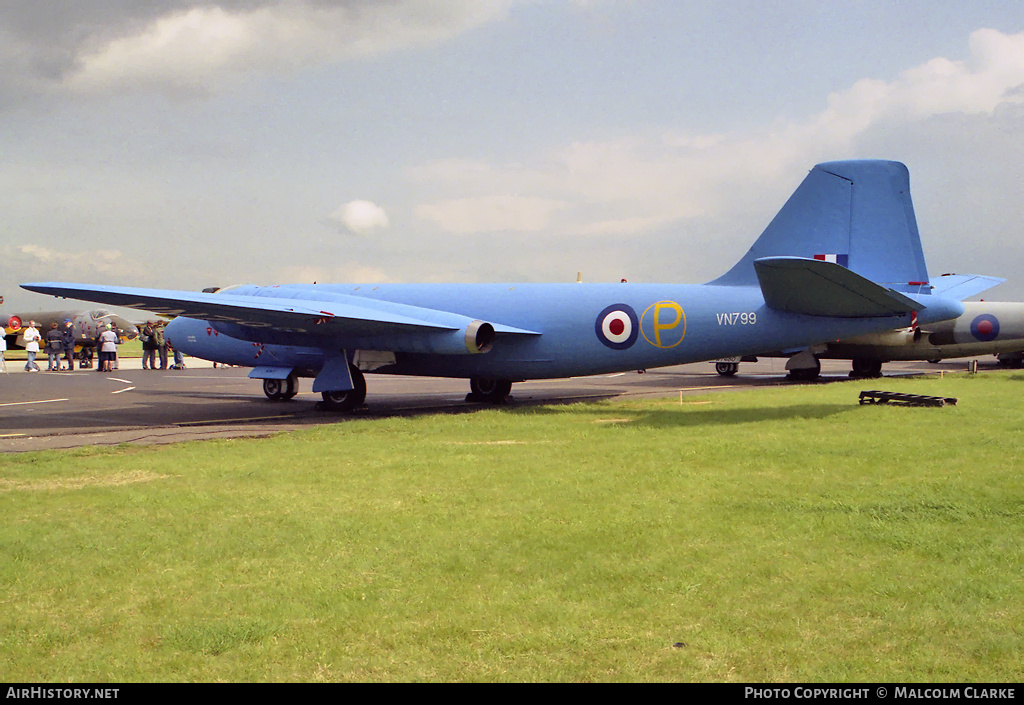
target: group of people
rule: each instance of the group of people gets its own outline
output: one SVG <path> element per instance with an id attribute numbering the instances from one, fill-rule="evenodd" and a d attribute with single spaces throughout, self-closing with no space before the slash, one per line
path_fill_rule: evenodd
<path id="1" fill-rule="evenodd" d="M 139 337 L 143 347 L 142 370 L 168 369 L 169 352 L 173 352 L 174 362 L 170 369 L 184 369 L 183 355 L 171 346 L 164 333 L 165 322 L 161 321 L 148 321 L 140 330 Z M 157 366 L 157 358 L 159 358 L 159 366 Z"/>
<path id="2" fill-rule="evenodd" d="M 41 372 L 36 360 L 42 344 L 48 356 L 48 371 L 74 370 L 76 333 L 73 322 L 65 320 L 62 327 L 56 322 L 52 323 L 44 338 L 36 326 L 36 322 L 31 320 L 23 335 L 27 359 L 25 370 L 29 372 Z M 162 322 L 149 321 L 139 333 L 143 346 L 142 369 L 167 369 L 169 353 L 172 349 L 164 334 Z M 98 361 L 97 372 L 110 372 L 117 368 L 117 347 L 122 340 L 111 324 L 107 324 L 95 339 Z M 182 353 L 174 350 L 174 369 L 184 369 Z M 158 354 L 160 363 L 158 368 L 156 361 Z M 62 362 L 62 355 L 67 366 Z"/>
<path id="3" fill-rule="evenodd" d="M 58 326 L 58 322 L 53 322 L 45 338 L 45 347 L 48 357 L 48 371 L 73 370 L 76 339 L 76 335 L 73 323 L 69 320 L 65 320 L 63 326 Z M 35 359 L 44 340 L 42 335 L 36 327 L 36 321 L 30 321 L 29 326 L 24 332 L 23 337 L 27 354 L 26 371 L 33 372 L 41 371 Z M 66 367 L 62 366 L 61 357 L 66 361 Z"/>

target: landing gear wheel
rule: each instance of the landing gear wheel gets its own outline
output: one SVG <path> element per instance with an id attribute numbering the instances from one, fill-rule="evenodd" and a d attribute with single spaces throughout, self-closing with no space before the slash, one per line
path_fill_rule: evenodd
<path id="1" fill-rule="evenodd" d="M 815 363 L 815 367 L 791 369 L 788 376 L 791 380 L 798 381 L 803 381 L 810 382 L 817 381 L 820 375 L 820 362 L 816 358 Z"/>
<path id="2" fill-rule="evenodd" d="M 480 401 L 492 404 L 498 404 L 503 402 L 510 393 L 512 381 L 490 378 L 470 378 L 470 384 L 471 392 L 466 401 Z"/>
<path id="3" fill-rule="evenodd" d="M 715 364 L 715 369 L 718 374 L 725 377 L 731 377 L 736 375 L 738 371 L 738 363 L 727 363 L 721 362 Z"/>
<path id="4" fill-rule="evenodd" d="M 285 379 L 264 379 L 263 384 L 263 390 L 266 396 L 272 401 L 279 401 L 292 399 L 298 392 L 298 382 L 296 374 L 292 373 Z"/>
<path id="5" fill-rule="evenodd" d="M 263 390 L 268 399 L 272 401 L 281 401 L 287 398 L 287 389 L 286 380 L 278 379 L 263 379 Z"/>
<path id="6" fill-rule="evenodd" d="M 297 376 L 293 373 L 287 377 L 284 394 L 284 399 L 289 400 L 295 397 L 299 391 L 298 380 Z"/>
<path id="7" fill-rule="evenodd" d="M 354 388 L 350 390 L 338 391 L 328 391 L 322 392 L 323 405 L 327 410 L 349 412 L 359 407 L 364 403 L 366 394 L 366 385 L 364 375 L 355 366 L 349 365 Z"/>
<path id="8" fill-rule="evenodd" d="M 850 373 L 850 377 L 855 378 L 877 378 L 882 376 L 882 361 L 878 359 L 868 358 L 855 358 L 851 360 L 852 365 L 852 369 Z"/>

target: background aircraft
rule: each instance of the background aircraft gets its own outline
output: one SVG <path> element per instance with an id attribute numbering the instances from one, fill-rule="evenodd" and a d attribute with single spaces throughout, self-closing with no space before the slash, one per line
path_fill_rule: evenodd
<path id="1" fill-rule="evenodd" d="M 28 290 L 177 316 L 165 333 L 175 348 L 201 358 L 254 368 L 250 376 L 261 380 L 270 399 L 288 399 L 297 393 L 299 377 L 314 377 L 313 392 L 321 392 L 327 407 L 349 410 L 362 404 L 367 390 L 363 372 L 469 378 L 473 398 L 495 402 L 505 399 L 514 381 L 637 370 L 771 350 L 803 349 L 824 342 L 906 327 L 916 318 L 922 324 L 958 317 L 965 309 L 958 299 L 932 295 L 910 196 L 908 169 L 895 161 L 844 161 L 816 165 L 743 258 L 723 276 L 705 285 L 635 284 L 409 284 L 242 286 L 211 293 L 54 283 L 22 284 Z"/>
<path id="2" fill-rule="evenodd" d="M 927 329 L 903 330 L 852 339 L 829 344 L 825 356 L 841 359 L 851 359 L 853 364 L 852 376 L 880 376 L 882 362 L 900 360 L 932 360 L 992 354 L 1018 353 L 1024 349 L 1024 302 L 984 302 L 964 302 L 965 312 L 957 318 L 928 325 Z"/>
<path id="3" fill-rule="evenodd" d="M 759 357 L 790 357 L 787 366 L 791 378 L 810 381 L 817 378 L 820 368 L 819 359 L 846 359 L 852 362 L 851 377 L 862 378 L 879 377 L 884 362 L 917 360 L 938 361 L 942 359 L 997 354 L 1001 364 L 1020 367 L 1024 359 L 1024 302 L 964 302 L 965 312 L 959 317 L 931 324 L 924 328 L 917 326 L 820 344 L 799 352 L 803 359 L 792 365 L 795 355 L 781 351 L 715 361 L 716 371 L 723 376 L 737 375 L 740 362 L 756 362 Z M 972 295 L 1004 281 L 996 278 L 974 276 L 967 285 L 949 289 L 958 294 Z"/>
<path id="4" fill-rule="evenodd" d="M 1018 302 L 964 302 L 965 312 L 957 318 L 930 324 L 926 329 L 912 327 L 821 344 L 810 349 L 816 359 L 848 359 L 852 362 L 851 378 L 881 377 L 882 365 L 887 361 L 935 360 L 996 354 L 1002 365 L 1020 367 L 1024 362 L 1024 303 Z M 756 362 L 758 357 L 787 357 L 781 352 L 730 360 L 716 360 L 716 371 L 722 376 L 733 376 L 739 371 L 739 362 Z M 813 368 L 787 368 L 794 379 L 812 380 L 818 376 L 820 365 Z"/>
<path id="5" fill-rule="evenodd" d="M 66 320 L 71 320 L 75 328 L 76 342 L 80 360 L 92 359 L 95 339 L 109 322 L 121 338 L 135 338 L 138 334 L 137 327 L 122 317 L 102 309 L 96 309 L 91 311 L 79 310 L 68 310 L 0 315 L 0 323 L 3 327 L 9 349 L 24 348 L 23 333 L 30 321 L 35 321 L 38 329 L 44 338 L 52 323 L 56 322 L 61 328 Z"/>

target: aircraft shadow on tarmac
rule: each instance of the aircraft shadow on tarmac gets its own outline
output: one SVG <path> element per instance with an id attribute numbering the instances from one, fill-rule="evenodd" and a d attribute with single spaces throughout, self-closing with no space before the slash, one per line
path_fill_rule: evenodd
<path id="1" fill-rule="evenodd" d="M 727 409 L 698 406 L 692 401 L 662 409 L 634 412 L 627 408 L 613 411 L 599 406 L 581 407 L 576 411 L 593 417 L 595 425 L 607 420 L 612 413 L 622 417 L 610 420 L 620 423 L 651 428 L 675 428 L 708 427 L 756 423 L 766 421 L 785 421 L 802 419 L 813 420 L 823 420 L 840 414 L 852 412 L 860 406 L 854 398 L 850 405 L 840 404 L 803 404 L 747 409 Z M 532 414 L 556 414 L 564 412 L 540 406 L 522 409 L 512 409 L 513 413 Z M 716 402 L 700 401 L 696 404 L 712 404 Z"/>

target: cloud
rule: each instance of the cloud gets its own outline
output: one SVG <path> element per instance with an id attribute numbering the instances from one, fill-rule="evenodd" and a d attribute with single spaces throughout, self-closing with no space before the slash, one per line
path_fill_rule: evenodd
<path id="1" fill-rule="evenodd" d="M 43 280 L 82 281 L 83 272 L 95 282 L 117 281 L 123 283 L 146 284 L 144 263 L 127 256 L 118 249 L 92 249 L 80 251 L 58 250 L 30 243 L 21 245 L 0 245 L 0 280 L 15 283 Z M 6 293 L 11 306 L 16 306 L 27 297 L 33 297 L 19 288 Z"/>
<path id="2" fill-rule="evenodd" d="M 199 0 L 145 0 L 137 3 L 116 1 L 95 9 L 92 3 L 21 3 L 0 12 L 0 83 L 23 90 L 64 89 L 80 93 L 101 93 L 147 89 L 177 94 L 212 93 L 248 76 L 266 73 L 288 73 L 309 66 L 439 43 L 485 23 L 502 19 L 516 0 L 281 0 L 204 2 Z"/>
<path id="3" fill-rule="evenodd" d="M 433 222 L 445 231 L 460 234 L 470 234 L 478 232 L 512 231 L 521 232 L 540 232 L 552 226 L 552 216 L 566 205 L 562 201 L 543 198 L 496 195 L 478 198 L 456 199 L 417 206 L 414 211 L 417 218 Z"/>
<path id="4" fill-rule="evenodd" d="M 1010 35 L 984 28 L 970 34 L 970 55 L 966 62 L 937 58 L 905 71 L 891 81 L 865 79 L 829 96 L 823 110 L 802 120 L 778 122 L 752 130 L 697 135 L 673 129 L 600 141 L 581 141 L 510 164 L 449 160 L 423 165 L 407 173 L 421 189 L 421 204 L 414 209 L 417 216 L 452 234 L 485 233 L 508 230 L 546 235 L 556 226 L 560 235 L 642 235 L 688 220 L 721 217 L 737 207 L 737 201 L 748 201 L 747 208 L 773 205 L 748 202 L 754 193 L 778 206 L 795 183 L 791 176 L 819 161 L 864 156 L 858 152 L 868 135 L 876 143 L 880 133 L 921 124 L 941 114 L 991 115 L 1002 106 L 1024 104 L 1024 33 Z M 461 199 L 446 198 L 451 193 L 466 194 Z"/>
<path id="5" fill-rule="evenodd" d="M 354 200 L 341 206 L 330 215 L 330 219 L 340 224 L 353 233 L 360 235 L 366 235 L 377 229 L 388 228 L 390 221 L 384 209 L 372 202 L 364 200 Z"/>
<path id="6" fill-rule="evenodd" d="M 82 252 L 71 252 L 59 251 L 35 244 L 5 246 L 2 251 L 6 263 L 25 269 L 29 272 L 43 269 L 52 272 L 55 267 L 75 271 L 82 271 L 85 266 L 99 274 L 113 273 L 126 265 L 124 256 L 120 250 L 93 250 Z"/>
<path id="7" fill-rule="evenodd" d="M 295 283 L 332 283 L 336 282 L 351 283 L 390 283 L 398 281 L 387 274 L 380 268 L 365 266 L 355 263 L 337 267 L 326 267 L 314 265 L 301 265 L 285 267 L 281 272 L 284 281 Z"/>

